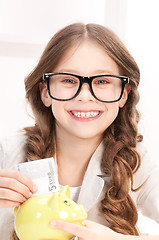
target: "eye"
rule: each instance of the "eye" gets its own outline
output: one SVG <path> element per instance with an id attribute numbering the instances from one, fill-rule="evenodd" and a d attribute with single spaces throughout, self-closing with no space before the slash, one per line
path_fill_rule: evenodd
<path id="1" fill-rule="evenodd" d="M 64 82 L 70 83 L 74 83 L 74 80 L 70 79 L 65 79 Z"/>
<path id="2" fill-rule="evenodd" d="M 108 84 L 110 82 L 108 80 L 104 79 L 99 79 L 101 80 L 97 80 L 95 83 L 95 84 L 100 85 Z"/>
<path id="3" fill-rule="evenodd" d="M 71 205 L 70 202 L 69 203 L 66 199 L 64 202 L 67 206 L 70 206 Z"/>
<path id="4" fill-rule="evenodd" d="M 69 78 L 65 78 L 61 81 L 64 83 L 71 84 L 76 84 L 77 82 L 77 80 Z"/>

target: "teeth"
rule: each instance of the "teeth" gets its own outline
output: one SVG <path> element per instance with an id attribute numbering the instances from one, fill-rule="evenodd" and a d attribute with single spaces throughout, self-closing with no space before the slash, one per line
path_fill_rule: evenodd
<path id="1" fill-rule="evenodd" d="M 83 112 L 73 112 L 75 113 L 72 112 L 73 115 L 79 118 L 85 118 L 94 117 L 98 115 L 99 115 L 99 111 L 95 112 L 85 112 L 87 113 Z"/>
<path id="2" fill-rule="evenodd" d="M 86 117 L 90 117 L 91 113 L 89 112 L 87 112 L 86 115 Z"/>
<path id="3" fill-rule="evenodd" d="M 84 118 L 86 117 L 86 114 L 83 112 L 81 112 L 81 117 Z"/>

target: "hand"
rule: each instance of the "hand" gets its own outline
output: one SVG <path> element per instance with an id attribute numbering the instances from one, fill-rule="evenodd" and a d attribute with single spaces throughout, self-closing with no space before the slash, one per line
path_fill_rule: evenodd
<path id="1" fill-rule="evenodd" d="M 28 198 L 31 197 L 33 192 L 37 191 L 37 188 L 32 181 L 25 176 L 21 173 L 17 171 L 10 170 L 4 169 L 0 169 L 0 208 L 11 207 L 16 207 L 22 203 Z"/>
<path id="2" fill-rule="evenodd" d="M 124 235 L 120 234 L 115 232 L 109 228 L 94 222 L 87 220 L 84 221 L 84 227 L 75 224 L 62 221 L 58 220 L 53 220 L 51 223 L 51 225 L 55 228 L 60 229 L 73 234 L 78 237 L 79 240 L 119 240 L 125 239 Z"/>

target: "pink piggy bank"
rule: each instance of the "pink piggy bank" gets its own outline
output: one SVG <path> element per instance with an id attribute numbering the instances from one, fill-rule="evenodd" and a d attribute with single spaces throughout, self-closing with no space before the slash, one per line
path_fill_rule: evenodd
<path id="1" fill-rule="evenodd" d="M 54 229 L 49 223 L 54 219 L 58 219 L 74 223 L 79 225 L 83 225 L 82 221 L 87 218 L 87 213 L 84 207 L 75 203 L 75 202 L 70 199 L 70 190 L 69 186 L 64 186 L 61 191 L 32 197 L 26 201 L 18 207 L 14 209 L 15 221 L 14 220 L 15 230 L 20 240 L 68 240 L 75 236 L 62 230 Z"/>

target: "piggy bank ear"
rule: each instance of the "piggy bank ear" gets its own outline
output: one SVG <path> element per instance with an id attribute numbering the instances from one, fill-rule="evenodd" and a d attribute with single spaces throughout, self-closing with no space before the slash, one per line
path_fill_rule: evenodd
<path id="1" fill-rule="evenodd" d="M 56 191 L 55 193 L 53 193 L 52 197 L 49 199 L 48 204 L 49 207 L 52 208 L 56 209 L 58 212 L 59 206 L 59 195 Z"/>
<path id="2" fill-rule="evenodd" d="M 59 193 L 63 193 L 64 194 L 69 198 L 70 198 L 70 187 L 67 185 L 63 187 Z"/>

